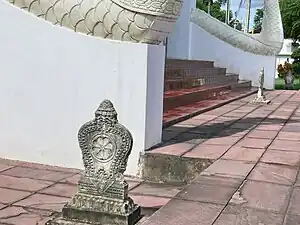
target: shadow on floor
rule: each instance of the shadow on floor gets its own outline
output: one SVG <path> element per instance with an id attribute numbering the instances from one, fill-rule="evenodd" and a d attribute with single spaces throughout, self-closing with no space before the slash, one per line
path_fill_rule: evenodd
<path id="1" fill-rule="evenodd" d="M 210 121 L 205 124 L 196 127 L 178 126 L 175 125 L 171 127 L 164 129 L 163 132 L 162 142 L 159 144 L 149 149 L 150 150 L 155 148 L 183 142 L 198 144 L 202 142 L 211 138 L 224 137 L 235 135 L 243 132 L 247 130 L 251 130 L 258 125 L 262 125 L 267 127 L 268 125 L 283 124 L 287 121 L 283 119 L 269 118 L 263 118 L 257 117 L 255 118 L 245 118 L 241 119 L 229 118 L 229 120 L 224 122 L 216 122 Z M 299 121 L 295 120 L 288 120 L 288 123 L 299 123 Z"/>

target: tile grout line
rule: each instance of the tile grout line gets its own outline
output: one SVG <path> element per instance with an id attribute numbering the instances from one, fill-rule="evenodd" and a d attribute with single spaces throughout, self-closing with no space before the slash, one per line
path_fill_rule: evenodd
<path id="1" fill-rule="evenodd" d="M 286 221 L 288 211 L 291 201 L 293 193 L 295 189 L 296 187 L 297 189 L 296 185 L 297 179 L 300 173 L 300 165 L 298 165 L 298 170 L 296 174 L 296 178 L 292 185 L 290 193 L 288 199 L 288 203 L 286 209 L 284 213 L 284 217 L 283 222 L 284 224 L 285 219 Z M 299 104 L 295 111 L 293 111 L 292 115 L 294 115 L 296 110 L 300 109 L 300 108 Z M 289 118 L 290 119 L 292 116 Z"/>
<path id="2" fill-rule="evenodd" d="M 264 152 L 263 153 L 259 158 L 250 171 L 248 172 L 243 181 L 240 185 L 236 190 L 234 193 L 235 193 L 241 189 L 247 180 L 248 177 L 254 169 L 258 164 L 265 153 L 270 145 L 272 144 L 278 135 L 279 133 L 283 128 L 282 126 L 281 128 L 273 139 L 270 144 L 266 147 Z M 232 195 L 225 205 L 223 209 L 222 209 L 218 215 L 212 223 L 211 225 L 214 225 L 219 218 L 222 214 L 227 206 L 229 205 L 230 201 L 231 200 L 233 195 Z M 273 113 L 268 114 L 268 116 L 272 114 L 287 102 L 283 102 L 275 108 L 272 112 Z M 298 107 L 297 108 L 293 110 L 293 111 L 289 117 L 285 122 L 284 124 L 286 124 L 289 119 L 290 119 L 297 109 Z M 292 98 L 296 93 L 293 93 L 288 99 Z M 280 93 L 279 95 L 275 97 L 277 97 L 281 95 Z M 263 120 L 264 121 L 267 117 Z"/>
<path id="3" fill-rule="evenodd" d="M 219 157 L 214 161 L 216 161 L 220 159 L 222 157 L 237 143 L 242 139 L 256 127 L 261 123 L 264 119 L 263 120 L 253 127 L 245 134 L 240 137 L 237 141 L 232 144 L 230 148 L 229 148 Z M 256 110 L 260 108 L 262 108 L 263 105 L 257 105 L 255 108 L 242 117 L 238 119 L 233 123 L 229 125 L 224 127 L 225 128 L 227 128 L 231 126 L 239 121 L 240 121 L 248 115 Z M 180 157 L 182 157 L 186 154 L 190 152 L 198 146 L 202 144 L 202 143 L 206 141 L 205 139 L 204 141 L 197 144 L 190 149 L 181 154 Z M 246 103 L 244 104 L 239 106 L 215 118 L 216 119 L 220 117 L 237 109 L 249 104 L 250 103 Z M 272 98 L 272 100 L 279 96 L 281 94 L 279 94 Z M 267 115 L 273 114 L 274 110 L 269 114 Z M 217 133 L 216 134 L 223 132 L 221 131 Z M 213 119 L 208 122 L 215 120 Z M 207 124 L 205 123 L 200 126 Z"/>
<path id="4" fill-rule="evenodd" d="M 61 181 L 69 178 L 75 175 L 80 174 L 79 173 L 75 174 L 71 174 L 73 175 L 57 180 L 59 181 L 54 181 L 53 184 L 50 185 L 35 191 L 31 192 L 31 194 L 20 199 L 12 202 L 6 205 L 7 206 L 1 209 L 2 210 L 9 207 L 14 206 L 21 207 L 21 208 L 25 207 L 26 209 L 26 206 L 14 205 L 15 204 L 18 202 L 19 202 L 34 195 L 35 194 L 40 194 L 39 191 L 41 191 L 53 186 Z M 8 189 L 14 190 L 15 189 L 7 188 Z M 36 209 L 40 209 L 38 208 L 33 208 Z M 51 211 L 53 210 L 48 210 Z M 22 191 L 24 191 L 23 189 Z M 28 190 L 27 192 L 29 192 Z M 53 196 L 52 194 L 51 196 Z M 62 197 L 61 195 L 60 197 Z M 29 206 L 28 208 L 30 208 Z"/>

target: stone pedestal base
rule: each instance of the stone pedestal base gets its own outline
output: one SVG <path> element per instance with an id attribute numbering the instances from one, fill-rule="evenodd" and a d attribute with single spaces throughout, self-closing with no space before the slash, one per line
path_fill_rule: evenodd
<path id="1" fill-rule="evenodd" d="M 44 225 L 91 225 L 89 224 L 98 225 L 132 225 L 136 224 L 141 217 L 141 210 L 140 206 L 136 206 L 132 211 L 125 215 L 111 214 L 102 212 L 98 212 L 86 210 L 75 209 L 70 207 L 67 204 L 62 211 L 62 216 L 49 221 Z"/>
<path id="2" fill-rule="evenodd" d="M 266 99 L 266 97 L 264 96 L 256 96 L 252 101 L 251 103 L 256 104 L 268 104 L 272 101 Z"/>

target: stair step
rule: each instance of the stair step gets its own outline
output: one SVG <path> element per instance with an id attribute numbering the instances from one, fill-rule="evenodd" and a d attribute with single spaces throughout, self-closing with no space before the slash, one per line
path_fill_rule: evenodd
<path id="1" fill-rule="evenodd" d="M 192 60 L 174 59 L 169 59 L 171 58 L 167 59 L 166 58 L 165 67 L 168 68 L 178 69 L 183 68 L 212 68 L 214 67 L 214 63 L 213 61 L 197 60 Z"/>
<path id="2" fill-rule="evenodd" d="M 224 105 L 233 101 L 250 95 L 256 92 L 258 90 L 255 88 L 240 88 L 231 90 L 226 94 L 224 94 L 213 99 L 207 99 L 199 101 L 189 105 L 180 106 L 169 110 L 165 110 L 163 116 L 163 126 L 166 127 L 187 119 L 191 117 L 199 114 L 213 109 Z"/>
<path id="3" fill-rule="evenodd" d="M 202 100 L 214 98 L 214 97 L 222 95 L 226 93 L 231 90 L 231 85 L 202 85 L 204 86 L 194 88 L 178 90 L 174 91 L 166 91 L 164 94 L 164 112 L 168 110 L 173 109 L 180 106 L 183 106 L 195 103 Z"/>
<path id="4" fill-rule="evenodd" d="M 252 86 L 252 82 L 251 81 L 243 80 L 239 80 L 238 83 L 232 85 L 233 90 L 234 89 L 241 88 L 248 88 Z"/>
<path id="5" fill-rule="evenodd" d="M 203 85 L 212 84 L 219 84 L 217 85 L 226 84 L 234 84 L 238 82 L 238 75 L 233 75 L 227 76 L 223 75 L 225 76 L 204 76 L 197 78 L 189 77 L 185 77 L 182 79 L 171 79 L 165 80 L 164 89 L 166 91 L 175 90 L 188 89 L 201 86 Z"/>
<path id="6" fill-rule="evenodd" d="M 224 68 L 212 67 L 214 68 L 194 68 L 184 67 L 182 68 L 166 68 L 165 71 L 165 79 L 181 79 L 187 77 L 191 77 L 198 78 L 206 76 L 216 76 L 225 75 L 226 73 L 226 69 Z"/>

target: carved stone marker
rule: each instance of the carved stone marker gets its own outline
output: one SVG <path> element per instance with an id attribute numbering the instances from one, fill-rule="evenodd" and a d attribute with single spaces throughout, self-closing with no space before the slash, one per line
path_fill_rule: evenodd
<path id="1" fill-rule="evenodd" d="M 263 67 L 260 72 L 259 79 L 259 85 L 257 95 L 252 101 L 252 103 L 257 104 L 269 104 L 270 102 L 270 100 L 267 100 L 263 92 L 264 78 L 264 67 Z"/>
<path id="2" fill-rule="evenodd" d="M 48 221 L 45 225 L 85 225 L 89 224 L 98 225 L 131 225 L 136 223 L 140 218 L 141 209 L 133 201 L 128 195 L 128 185 L 124 178 L 124 173 L 126 169 L 128 158 L 131 152 L 133 140 L 130 132 L 122 125 L 118 123 L 117 117 L 117 113 L 112 103 L 108 100 L 104 100 L 95 113 L 95 118 L 81 127 L 78 134 L 79 145 L 81 149 L 85 170 L 81 177 L 78 186 L 78 190 L 69 203 L 64 206 L 62 210 L 62 216 Z"/>

